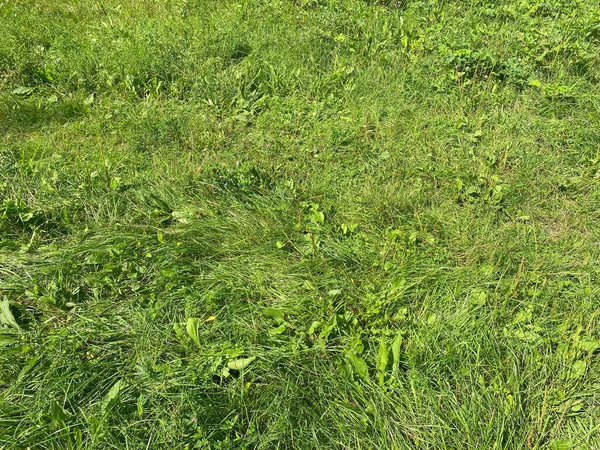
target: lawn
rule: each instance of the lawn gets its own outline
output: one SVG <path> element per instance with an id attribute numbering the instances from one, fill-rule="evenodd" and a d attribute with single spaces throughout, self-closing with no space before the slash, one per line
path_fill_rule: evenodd
<path id="1" fill-rule="evenodd" d="M 596 0 L 0 0 L 0 449 L 549 449 L 600 449 L 600 9 Z"/>

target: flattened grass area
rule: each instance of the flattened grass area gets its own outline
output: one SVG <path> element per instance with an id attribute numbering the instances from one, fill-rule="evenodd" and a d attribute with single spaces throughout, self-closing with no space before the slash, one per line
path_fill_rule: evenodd
<path id="1" fill-rule="evenodd" d="M 600 449 L 600 89 L 600 11 L 596 0 L 470 0 L 466 1 L 188 0 L 1 0 L 0 9 L 0 449 Z"/>

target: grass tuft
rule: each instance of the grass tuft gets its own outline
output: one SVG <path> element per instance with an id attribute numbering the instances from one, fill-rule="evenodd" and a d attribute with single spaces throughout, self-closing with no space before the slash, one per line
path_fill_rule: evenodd
<path id="1" fill-rule="evenodd" d="M 260 0 L 0 1 L 0 449 L 307 449 L 336 448 L 445 449 L 594 449 L 600 447 L 599 220 L 600 132 L 598 106 L 600 18 L 595 0 L 470 1 Z"/>

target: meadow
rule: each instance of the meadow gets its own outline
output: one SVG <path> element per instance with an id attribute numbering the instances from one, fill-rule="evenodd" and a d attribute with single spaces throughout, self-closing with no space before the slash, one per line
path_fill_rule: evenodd
<path id="1" fill-rule="evenodd" d="M 549 449 L 600 449 L 600 8 L 595 0 L 0 0 L 0 449 Z"/>

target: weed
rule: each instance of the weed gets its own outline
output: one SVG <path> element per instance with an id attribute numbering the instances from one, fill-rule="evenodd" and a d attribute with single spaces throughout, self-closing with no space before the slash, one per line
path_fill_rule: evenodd
<path id="1" fill-rule="evenodd" d="M 263 0 L 0 1 L 0 395 L 0 448 L 14 449 L 447 448 L 482 449 L 594 449 L 600 446 L 598 301 L 600 130 L 597 119 L 600 33 L 597 2 L 590 0 L 497 1 Z"/>

